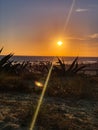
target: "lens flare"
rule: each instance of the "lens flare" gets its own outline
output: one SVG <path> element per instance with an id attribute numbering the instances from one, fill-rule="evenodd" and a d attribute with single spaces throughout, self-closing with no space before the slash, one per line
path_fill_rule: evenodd
<path id="1" fill-rule="evenodd" d="M 43 87 L 43 84 L 41 82 L 35 81 L 35 85 L 39 87 Z"/>
<path id="2" fill-rule="evenodd" d="M 45 96 L 45 92 L 47 88 L 47 87 L 51 74 L 53 66 L 53 63 L 51 66 L 48 74 L 44 85 L 43 88 L 41 95 L 39 99 L 37 107 L 35 111 L 34 116 L 31 123 L 30 128 L 29 130 L 34 130 L 34 128 L 38 114 L 43 100 L 44 94 Z"/>
<path id="3" fill-rule="evenodd" d="M 70 8 L 68 15 L 66 19 L 66 21 L 64 27 L 64 32 L 65 32 L 69 22 L 73 11 L 76 0 L 73 0 L 73 1 Z"/>

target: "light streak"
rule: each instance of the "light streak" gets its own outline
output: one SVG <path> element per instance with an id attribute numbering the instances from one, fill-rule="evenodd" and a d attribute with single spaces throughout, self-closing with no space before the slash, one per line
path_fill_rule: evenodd
<path id="1" fill-rule="evenodd" d="M 33 130 L 35 125 L 38 114 L 42 103 L 45 92 L 50 78 L 53 66 L 53 63 L 50 68 L 49 72 L 46 79 L 42 92 L 39 100 L 38 103 L 36 110 L 34 114 L 34 116 L 29 130 Z"/>
<path id="2" fill-rule="evenodd" d="M 37 117 L 40 109 L 43 99 L 51 74 L 51 73 L 52 72 L 53 64 L 51 66 L 45 82 L 42 92 L 39 100 L 38 103 L 35 113 L 34 113 L 34 116 L 32 120 L 31 125 L 29 130 L 34 130 L 34 127 L 36 122 Z M 67 27 L 73 10 L 73 7 L 74 7 L 75 3 L 76 0 L 73 0 L 70 10 L 69 11 L 64 27 L 64 32 Z M 52 63 L 54 63 L 52 62 Z"/>
<path id="3" fill-rule="evenodd" d="M 65 31 L 68 25 L 70 18 L 72 14 L 72 13 L 75 3 L 76 0 L 73 0 L 72 4 L 67 17 L 64 27 L 64 31 Z"/>

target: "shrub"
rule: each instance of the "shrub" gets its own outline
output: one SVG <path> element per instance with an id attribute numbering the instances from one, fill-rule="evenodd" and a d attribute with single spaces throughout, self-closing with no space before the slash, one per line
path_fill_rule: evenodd
<path id="1" fill-rule="evenodd" d="M 56 62 L 60 65 L 56 66 L 58 65 L 54 65 L 53 71 L 59 76 L 72 76 L 76 74 L 84 68 L 87 67 L 85 65 L 79 66 L 78 61 L 78 57 L 76 57 L 72 63 L 69 67 L 70 68 L 67 68 L 65 63 L 64 62 L 64 61 L 59 58 L 58 57 L 58 62 Z"/>
<path id="2" fill-rule="evenodd" d="M 62 98 L 70 97 L 85 98 L 92 98 L 93 96 L 93 90 L 97 83 L 96 82 L 92 82 L 89 78 L 82 77 L 78 75 L 77 75 L 73 77 L 53 77 L 51 78 L 46 92 L 47 94 L 47 95 L 51 96 L 64 97 Z"/>

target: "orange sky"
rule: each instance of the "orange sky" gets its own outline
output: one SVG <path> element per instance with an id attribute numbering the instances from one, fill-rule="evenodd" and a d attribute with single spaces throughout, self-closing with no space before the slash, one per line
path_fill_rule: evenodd
<path id="1" fill-rule="evenodd" d="M 89 0 L 83 1 L 80 0 L 76 1 L 74 5 L 67 25 L 67 29 L 65 31 L 64 29 L 72 3 L 73 0 L 61 0 L 63 1 L 57 0 L 48 1 L 42 0 L 42 1 L 20 0 L 8 0 L 10 1 L 6 0 L 5 1 L 1 0 L 0 2 L 1 8 L 0 14 L 1 18 L 0 27 L 0 49 L 3 45 L 5 50 L 1 53 L 3 54 L 7 54 L 11 52 L 15 54 L 16 55 L 24 55 L 45 56 L 94 56 L 98 57 L 98 0 L 94 0 L 90 1 Z M 60 40 L 63 42 L 63 45 L 59 47 L 56 42 Z"/>
<path id="2" fill-rule="evenodd" d="M 89 48 L 89 44 L 81 43 L 77 42 L 77 44 L 75 41 L 75 43 L 67 39 L 63 40 L 62 39 L 63 43 L 62 46 L 58 46 L 57 41 L 59 40 L 57 39 L 58 40 L 54 40 L 52 41 L 51 39 L 51 41 L 44 44 L 45 43 L 36 46 L 37 43 L 33 45 L 28 43 L 28 47 L 26 42 L 25 44 L 24 42 L 24 47 L 23 44 L 19 43 L 17 44 L 16 42 L 17 46 L 16 48 L 13 44 L 12 42 L 12 45 L 10 41 L 10 44 L 6 44 L 5 48 L 4 46 L 3 54 L 8 54 L 10 52 L 14 53 L 16 55 L 26 55 L 41 56 L 45 56 L 43 55 L 48 56 L 96 56 L 94 57 L 98 56 L 98 48 L 97 43 L 94 43 L 94 46 L 90 47 Z"/>

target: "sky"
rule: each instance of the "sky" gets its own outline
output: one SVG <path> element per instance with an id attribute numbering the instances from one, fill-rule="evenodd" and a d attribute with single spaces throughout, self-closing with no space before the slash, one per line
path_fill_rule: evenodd
<path id="1" fill-rule="evenodd" d="M 21 55 L 42 56 L 93 56 L 98 57 L 98 0 L 0 0 L 0 49 L 3 45 L 4 49 L 2 53 L 3 54 L 7 54 L 11 52 L 15 55 Z M 57 42 L 58 41 L 62 41 L 63 45 L 58 47 Z"/>

